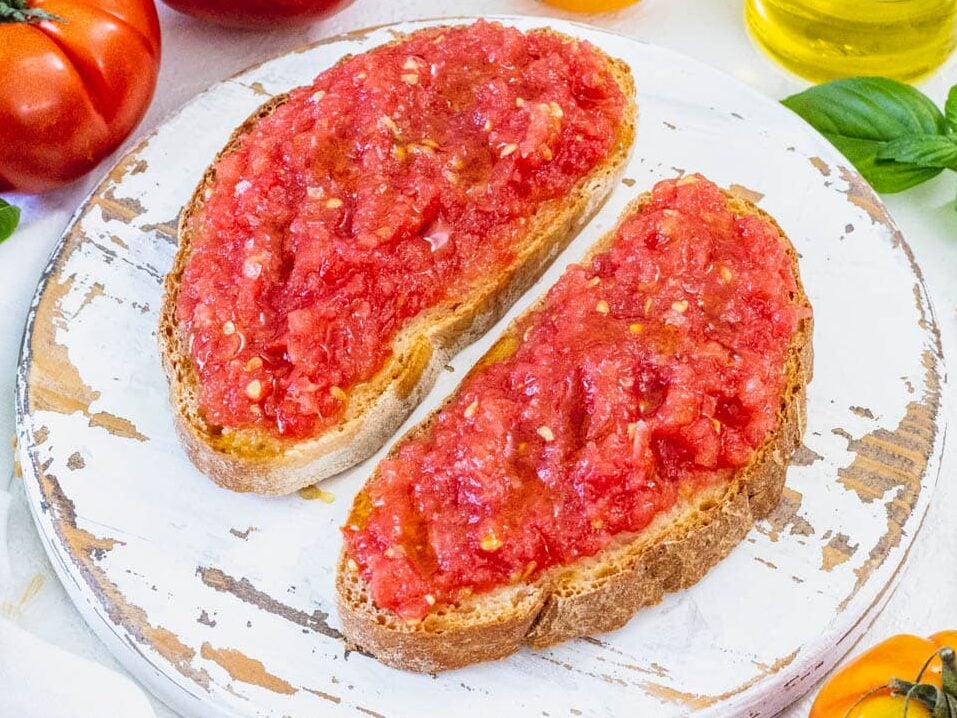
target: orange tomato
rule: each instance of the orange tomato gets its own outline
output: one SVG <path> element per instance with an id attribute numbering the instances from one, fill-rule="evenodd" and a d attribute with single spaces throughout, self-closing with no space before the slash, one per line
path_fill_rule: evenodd
<path id="1" fill-rule="evenodd" d="M 946 631 L 924 638 L 906 634 L 892 637 L 868 650 L 833 674 L 818 695 L 808 718 L 903 718 L 904 695 L 892 695 L 887 685 L 892 678 L 914 681 L 925 662 L 937 651 L 945 646 L 957 649 L 957 631 Z M 940 687 L 942 670 L 940 658 L 935 657 L 920 681 Z M 908 705 L 908 718 L 931 718 L 932 712 L 913 698 Z"/>
<path id="2" fill-rule="evenodd" d="M 66 184 L 86 173 L 119 146 L 144 116 L 154 91 L 160 60 L 160 29 L 153 0 L 0 0 L 0 10 L 6 19 L 0 27 L 0 190 L 44 191 Z M 47 13 L 45 20 L 37 16 L 37 12 Z"/>
<path id="3" fill-rule="evenodd" d="M 639 0 L 544 0 L 546 3 L 559 8 L 576 12 L 591 13 L 597 13 L 621 9 L 637 2 Z"/>

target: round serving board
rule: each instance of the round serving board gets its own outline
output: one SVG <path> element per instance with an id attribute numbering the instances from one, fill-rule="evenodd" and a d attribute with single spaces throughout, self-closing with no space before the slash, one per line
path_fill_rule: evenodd
<path id="1" fill-rule="evenodd" d="M 345 54 L 364 51 L 434 21 L 410 23 L 349 34 L 264 63 L 199 95 L 121 160 L 80 209 L 48 267 L 30 314 L 20 366 L 18 412 L 26 487 L 39 531 L 61 578 L 82 613 L 124 664 L 165 701 L 188 716 L 322 716 L 362 714 L 392 718 L 445 715 L 470 716 L 770 716 L 803 693 L 851 646 L 886 600 L 932 496 L 943 435 L 939 393 L 943 367 L 933 313 L 908 247 L 876 196 L 827 143 L 787 110 L 721 73 L 671 52 L 581 25 L 535 18 L 503 18 L 523 30 L 546 25 L 590 41 L 630 64 L 637 82 L 640 119 L 633 159 L 608 204 L 503 323 L 523 309 L 613 223 L 624 204 L 659 179 L 697 170 L 757 202 L 779 220 L 802 256 L 801 272 L 815 310 L 815 375 L 809 391 L 808 426 L 779 508 L 699 584 L 644 610 L 622 630 L 437 676 L 405 674 L 345 649 L 333 603 L 333 579 L 341 525 L 354 494 L 374 465 L 375 458 L 301 495 L 268 499 L 220 490 L 191 466 L 176 439 L 155 337 L 163 280 L 175 253 L 177 216 L 205 168 L 236 126 L 269 97 L 305 83 Z M 418 421 L 442 399 L 500 332 L 498 328 L 459 356 L 409 421 Z"/>

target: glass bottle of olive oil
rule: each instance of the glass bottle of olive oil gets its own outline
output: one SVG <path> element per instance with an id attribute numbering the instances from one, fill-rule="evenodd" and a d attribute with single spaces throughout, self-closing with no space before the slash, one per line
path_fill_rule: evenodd
<path id="1" fill-rule="evenodd" d="M 745 16 L 747 25 L 756 42 L 774 58 L 790 70 L 810 80 L 821 81 L 856 75 L 878 75 L 904 80 L 912 80 L 927 74 L 938 67 L 954 49 L 957 24 L 957 0 L 745 0 Z"/>

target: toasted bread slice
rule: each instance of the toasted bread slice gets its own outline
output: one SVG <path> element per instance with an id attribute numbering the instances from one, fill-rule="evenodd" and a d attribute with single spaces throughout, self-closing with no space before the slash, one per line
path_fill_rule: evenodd
<path id="1" fill-rule="evenodd" d="M 754 521 L 769 514 L 780 498 L 790 457 L 800 443 L 806 419 L 806 386 L 812 375 L 811 317 L 802 319 L 789 344 L 785 367 L 786 379 L 775 426 L 748 465 L 738 470 L 730 481 L 707 488 L 655 517 L 641 532 L 619 535 L 614 542 L 593 556 L 546 570 L 534 582 L 517 584 L 474 595 L 454 606 L 437 606 L 421 622 L 409 624 L 391 612 L 377 609 L 361 574 L 343 551 L 337 571 L 338 607 L 348 641 L 391 666 L 412 671 L 437 672 L 507 656 L 526 644 L 539 649 L 576 637 L 620 628 L 642 607 L 659 603 L 664 593 L 692 586 L 746 536 Z M 726 193 L 729 208 L 738 216 L 757 214 L 777 228 L 791 260 L 798 290 L 792 301 L 801 306 L 810 306 L 800 281 L 796 251 L 775 220 L 748 201 Z M 609 248 L 616 234 L 613 229 L 592 248 L 586 259 Z M 412 439 L 426 433 L 442 407 L 406 435 Z M 623 219 L 641 208 L 649 196 L 643 194 L 622 213 Z M 544 303 L 544 297 L 527 311 L 535 312 Z M 514 335 L 519 319 L 505 331 Z"/>
<path id="2" fill-rule="evenodd" d="M 438 373 L 458 351 L 486 332 L 519 296 L 523 294 L 601 206 L 620 177 L 633 144 L 637 111 L 633 78 L 626 63 L 607 56 L 607 68 L 627 99 L 622 119 L 609 156 L 579 181 L 567 195 L 542 204 L 530 220 L 512 264 L 477 286 L 469 295 L 456 297 L 426 311 L 407 323 L 392 340 L 392 357 L 373 378 L 349 390 L 348 409 L 336 426 L 305 439 L 290 440 L 258 429 L 221 430 L 206 423 L 200 408 L 197 374 L 176 318 L 178 292 L 191 249 L 190 218 L 203 207 L 204 194 L 215 178 L 215 167 L 220 157 L 236 148 L 242 137 L 262 118 L 268 116 L 288 99 L 282 94 L 263 105 L 235 132 L 205 174 L 179 218 L 179 250 L 166 280 L 158 336 L 179 436 L 191 461 L 218 484 L 232 490 L 274 495 L 287 494 L 335 474 L 366 459 L 386 442 L 433 385 Z M 552 30 L 532 31 L 557 35 Z M 388 45 L 404 42 L 401 37 Z"/>

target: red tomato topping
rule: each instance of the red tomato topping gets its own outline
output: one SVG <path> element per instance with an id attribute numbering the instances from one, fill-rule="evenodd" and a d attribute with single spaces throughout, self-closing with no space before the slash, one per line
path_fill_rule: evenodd
<path id="1" fill-rule="evenodd" d="M 782 370 L 791 338 L 806 310 L 792 302 L 797 280 L 777 229 L 763 218 L 734 216 L 717 186 L 698 176 L 658 183 L 645 207 L 622 223 L 613 246 L 586 265 L 571 265 L 549 293 L 543 309 L 523 319 L 516 334 L 524 341 L 506 340 L 466 380 L 426 435 L 401 443 L 360 497 L 344 531 L 348 551 L 369 583 L 376 604 L 405 618 L 421 618 L 432 605 L 454 602 L 468 592 L 483 592 L 599 552 L 618 534 L 640 530 L 685 493 L 726 478 L 745 463 L 774 427 L 785 378 Z"/>
<path id="2" fill-rule="evenodd" d="M 262 427 L 293 438 L 311 435 L 335 424 L 345 409 L 346 391 L 376 374 L 389 358 L 391 338 L 412 318 L 505 269 L 515 260 L 516 241 L 531 215 L 548 200 L 561 197 L 610 154 L 622 119 L 625 99 L 594 47 L 540 32 L 526 34 L 483 21 L 471 26 L 418 32 L 400 44 L 358 55 L 319 75 L 312 86 L 294 90 L 287 102 L 261 121 L 216 166 L 216 175 L 202 209 L 192 219 L 194 243 L 179 295 L 178 318 L 188 337 L 201 385 L 201 404 L 209 423 L 229 427 Z"/>

